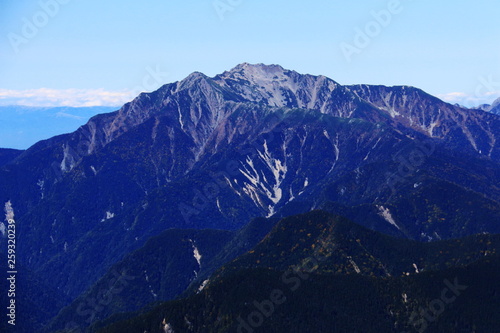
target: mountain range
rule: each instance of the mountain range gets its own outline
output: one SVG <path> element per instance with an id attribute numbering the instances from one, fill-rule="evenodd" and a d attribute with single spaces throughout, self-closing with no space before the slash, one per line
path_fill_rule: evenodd
<path id="1" fill-rule="evenodd" d="M 282 219 L 265 239 L 249 252 L 221 268 L 213 277 L 201 293 L 194 293 L 183 299 L 169 302 L 156 306 L 144 313 L 120 315 L 95 325 L 92 330 L 105 333 L 146 331 L 151 332 L 217 332 L 373 332 L 377 331 L 390 332 L 494 332 L 498 323 L 499 289 L 497 281 L 500 267 L 498 253 L 499 237 L 488 235 L 467 237 L 462 240 L 440 241 L 429 243 L 408 242 L 368 230 L 344 219 L 319 211 Z"/>
<path id="2" fill-rule="evenodd" d="M 491 270 L 492 278 L 499 276 L 495 236 L 500 230 L 500 116 L 480 109 L 467 109 L 441 101 L 419 89 L 407 86 L 391 87 L 367 85 L 344 86 L 324 76 L 303 75 L 280 66 L 244 63 L 213 78 L 197 72 L 181 81 L 165 85 L 153 93 L 143 93 L 116 111 L 95 116 L 74 132 L 38 142 L 25 151 L 0 149 L 0 199 L 14 206 L 19 240 L 18 261 L 27 267 L 42 289 L 57 290 L 58 304 L 51 314 L 25 321 L 26 331 L 70 331 L 71 325 L 90 331 L 111 324 L 146 306 L 154 312 L 133 323 L 142 330 L 171 329 L 177 332 L 224 332 L 237 326 L 243 299 L 262 279 L 271 281 L 310 253 L 312 245 L 335 242 L 322 234 L 325 221 L 344 221 L 329 232 L 343 239 L 342 252 L 315 272 L 315 282 L 306 287 L 312 298 L 309 302 L 300 297 L 288 305 L 292 317 L 302 302 L 338 313 L 337 319 L 356 310 L 357 302 L 347 304 L 314 302 L 315 287 L 327 288 L 331 277 L 353 293 L 363 282 L 380 291 L 369 308 L 385 318 L 377 327 L 409 328 L 407 324 L 398 324 L 431 295 L 425 287 L 456 271 L 479 284 L 473 269 Z M 408 278 L 416 289 L 415 303 L 406 309 L 392 301 L 408 281 L 402 274 L 417 269 L 434 272 Z M 296 322 L 283 314 L 275 317 L 265 332 L 280 332 L 280 324 Z M 463 322 L 450 315 L 441 325 L 479 325 L 464 314 Z M 245 275 L 254 276 L 241 294 L 234 287 Z M 187 297 L 158 309 L 150 305 L 179 297 Z M 491 311 L 498 310 L 498 290 L 491 294 Z M 319 333 L 332 325 L 327 319 L 314 328 Z M 350 283 L 353 268 L 356 261 L 356 284 Z M 42 297 L 32 307 L 47 307 Z M 234 309 L 222 300 L 227 296 L 234 301 Z M 477 301 L 483 291 L 463 300 Z M 312 310 L 302 318 L 310 323 Z M 173 316 L 156 320 L 170 310 Z M 462 303 L 460 315 L 470 310 Z M 353 326 L 346 321 L 338 330 Z M 290 331 L 308 330 L 300 325 Z M 389 307 L 394 318 L 386 319 Z M 317 210 L 311 217 L 302 214 Z M 201 312 L 187 312 L 190 307 Z M 207 296 L 204 307 L 199 304 Z M 380 301 L 384 309 L 375 306 Z"/>
<path id="3" fill-rule="evenodd" d="M 500 114 L 500 97 L 491 104 L 492 105 L 486 104 L 480 106 L 479 109 L 496 114 Z"/>

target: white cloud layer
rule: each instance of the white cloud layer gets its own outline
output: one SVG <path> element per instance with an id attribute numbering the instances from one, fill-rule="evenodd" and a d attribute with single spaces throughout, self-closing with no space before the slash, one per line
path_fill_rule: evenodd
<path id="1" fill-rule="evenodd" d="M 120 106 L 132 100 L 139 94 L 139 90 L 131 91 L 107 91 L 103 89 L 57 89 L 39 88 L 41 89 L 20 90 L 0 89 L 0 105 L 17 105 L 47 107 L 67 106 L 74 107 L 109 106 Z M 461 92 L 454 92 L 437 95 L 437 97 L 449 103 L 463 105 L 469 107 L 478 106 L 482 104 L 490 104 L 500 96 L 500 90 L 495 91 L 489 91 L 481 95 L 475 94 L 469 94 Z"/>
<path id="2" fill-rule="evenodd" d="M 0 89 L 0 105 L 17 105 L 32 106 L 51 107 L 64 106 L 79 107 L 102 106 L 121 106 L 136 97 L 139 93 L 132 91 L 107 91 L 103 89 L 57 89 L 39 88 L 41 89 L 19 90 Z"/>
<path id="3" fill-rule="evenodd" d="M 449 103 L 454 104 L 459 104 L 468 107 L 473 107 L 478 106 L 484 104 L 492 104 L 496 99 L 500 97 L 500 90 L 496 91 L 490 91 L 480 95 L 478 94 L 469 94 L 461 92 L 452 92 L 450 93 L 437 95 L 437 97 Z"/>

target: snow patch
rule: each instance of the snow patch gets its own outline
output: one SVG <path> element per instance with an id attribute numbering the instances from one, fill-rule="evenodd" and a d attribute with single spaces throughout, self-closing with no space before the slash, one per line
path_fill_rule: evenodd
<path id="1" fill-rule="evenodd" d="M 293 201 L 295 198 L 295 196 L 294 196 L 292 187 L 290 187 L 290 197 L 289 202 Z"/>
<path id="2" fill-rule="evenodd" d="M 300 197 L 305 191 L 305 190 L 309 184 L 308 178 L 306 178 L 304 182 L 303 188 L 298 194 Z"/>
<path id="3" fill-rule="evenodd" d="M 45 181 L 43 179 L 39 179 L 41 180 L 38 180 L 37 184 L 39 188 L 41 195 L 42 200 L 44 197 L 44 189 Z"/>
<path id="4" fill-rule="evenodd" d="M 184 130 L 184 125 L 182 113 L 179 103 L 178 105 L 178 115 L 179 115 L 178 119 L 181 129 Z"/>
<path id="5" fill-rule="evenodd" d="M 155 298 L 159 297 L 158 296 L 154 291 L 150 283 L 149 285 L 149 287 L 151 295 Z M 145 269 L 144 274 L 146 282 L 148 282 L 149 284 L 149 277 L 146 270 Z"/>
<path id="6" fill-rule="evenodd" d="M 5 215 L 5 221 L 13 220 L 14 218 L 14 209 L 13 209 L 11 201 L 9 199 L 9 201 L 5 203 L 4 208 L 6 214 Z M 2 234 L 3 237 L 6 233 L 6 225 L 2 222 L 0 222 L 0 231 Z"/>
<path id="7" fill-rule="evenodd" d="M 395 96 L 393 99 L 393 94 L 394 93 L 390 92 L 385 96 L 383 98 L 383 102 L 384 100 L 385 107 L 382 108 L 388 111 L 389 115 L 393 118 L 394 118 L 401 115 L 400 114 L 396 109 L 395 102 L 396 104 L 396 100 Z M 404 102 L 406 96 L 403 92 L 403 100 Z"/>
<path id="8" fill-rule="evenodd" d="M 198 293 L 202 291 L 207 285 L 209 283 L 209 279 L 206 279 L 208 280 L 203 281 L 201 285 L 200 285 L 198 289 Z"/>
<path id="9" fill-rule="evenodd" d="M 385 206 L 377 206 L 377 207 L 379 210 L 379 215 L 392 225 L 396 227 L 398 230 L 402 230 L 400 228 L 395 221 L 392 216 L 389 209 L 384 207 Z"/>
<path id="10" fill-rule="evenodd" d="M 326 138 L 330 140 L 330 137 L 326 129 L 325 131 L 324 129 L 323 133 Z"/>
<path id="11" fill-rule="evenodd" d="M 197 262 L 200 268 L 201 268 L 201 260 L 202 256 L 199 251 L 197 247 L 193 241 L 194 240 L 189 239 L 189 240 L 191 243 L 193 250 L 193 255 Z"/>
<path id="12" fill-rule="evenodd" d="M 425 239 L 430 242 L 431 240 L 432 242 L 433 238 L 425 233 L 422 232 L 421 234 L 421 238 Z"/>
<path id="13" fill-rule="evenodd" d="M 339 192 L 342 197 L 345 193 L 347 189 L 344 187 L 342 187 L 339 191 Z"/>
<path id="14" fill-rule="evenodd" d="M 347 257 L 349 261 L 354 268 L 356 272 L 356 273 L 360 274 L 361 272 L 361 271 L 358 266 L 354 261 L 351 256 L 349 256 Z"/>
<path id="15" fill-rule="evenodd" d="M 218 209 L 221 214 L 223 214 L 220 204 L 220 201 L 218 197 L 216 201 Z"/>
<path id="16" fill-rule="evenodd" d="M 231 188 L 237 195 L 241 197 L 243 195 L 236 189 L 235 189 L 231 181 L 228 177 L 225 176 L 225 179 L 228 184 Z M 238 184 L 238 182 L 235 178 L 235 183 Z"/>
<path id="17" fill-rule="evenodd" d="M 14 218 L 14 209 L 13 209 L 11 201 L 9 199 L 9 201 L 5 203 L 4 209 L 6 214 L 5 213 L 5 217 L 6 221 L 13 220 Z"/>
<path id="18" fill-rule="evenodd" d="M 339 135 L 337 133 L 336 137 L 335 142 L 332 141 L 335 153 L 335 160 L 333 163 L 331 168 L 328 173 L 329 174 L 333 171 L 339 159 L 340 153 Z"/>
<path id="19" fill-rule="evenodd" d="M 379 138 L 375 144 L 367 154 L 363 160 L 365 161 L 368 160 L 369 157 L 371 153 L 378 145 L 382 138 Z"/>
<path id="20" fill-rule="evenodd" d="M 166 319 L 164 318 L 162 323 L 163 327 L 163 329 L 164 333 L 175 333 L 172 327 L 169 323 L 166 323 Z"/>
<path id="21" fill-rule="evenodd" d="M 267 144 L 267 141 L 264 141 L 262 152 L 257 150 L 258 156 L 260 160 L 271 173 L 274 177 L 268 180 L 263 171 L 258 171 L 252 158 L 248 155 L 240 170 L 239 171 L 247 178 L 248 182 L 244 183 L 243 190 L 252 200 L 256 206 L 266 209 L 270 215 L 274 214 L 274 208 L 281 200 L 283 196 L 283 191 L 281 186 L 286 176 L 288 170 L 285 162 L 272 157 Z M 267 205 L 262 200 L 261 195 L 267 197 L 272 203 L 271 205 Z M 285 145 L 282 150 L 286 150 Z"/>
<path id="22" fill-rule="evenodd" d="M 62 148 L 63 148 L 63 159 L 61 162 L 60 167 L 63 172 L 71 171 L 74 167 L 76 165 L 76 161 L 72 154 L 70 153 L 71 147 L 70 149 L 69 145 L 64 144 Z"/>
<path id="23" fill-rule="evenodd" d="M 271 217 L 276 213 L 274 207 L 275 206 L 269 205 L 268 208 L 269 213 L 268 214 L 266 217 L 266 218 L 270 218 Z"/>
<path id="24" fill-rule="evenodd" d="M 275 205 L 281 200 L 282 196 L 282 191 L 280 187 L 284 179 L 287 172 L 287 168 L 286 164 L 283 164 L 280 160 L 272 158 L 268 150 L 267 141 L 264 141 L 264 153 L 258 152 L 261 158 L 272 172 L 274 176 L 274 181 L 275 183 L 273 187 L 273 191 L 272 195 L 267 194 L 269 198 Z"/>
<path id="25" fill-rule="evenodd" d="M 247 157 L 246 161 L 247 165 L 252 169 L 250 171 L 244 164 L 244 170 L 239 169 L 239 170 L 254 186 L 259 184 L 260 182 L 260 178 L 258 173 L 254 166 L 253 160 L 249 157 Z"/>
<path id="26" fill-rule="evenodd" d="M 260 199 L 257 189 L 249 184 L 245 184 L 245 186 L 243 189 L 243 190 L 252 200 L 257 207 L 264 207 L 263 204 Z"/>

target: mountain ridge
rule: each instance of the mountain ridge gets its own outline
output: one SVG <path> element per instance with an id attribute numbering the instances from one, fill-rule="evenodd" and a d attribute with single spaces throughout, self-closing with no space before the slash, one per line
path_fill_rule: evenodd
<path id="1" fill-rule="evenodd" d="M 90 288 L 114 264 L 144 245 L 148 239 L 168 229 L 214 229 L 239 230 L 257 217 L 284 217 L 324 207 L 347 214 L 360 224 L 404 238 L 423 241 L 464 237 L 476 233 L 499 233 L 500 179 L 499 148 L 496 144 L 500 121 L 497 115 L 457 108 L 412 87 L 343 86 L 323 76 L 305 75 L 276 66 L 242 64 L 213 78 L 197 72 L 180 81 L 164 85 L 153 93 L 143 93 L 117 111 L 96 116 L 75 132 L 41 141 L 0 167 L 0 200 L 11 201 L 19 219 L 19 232 L 27 242 L 19 251 L 19 260 L 28 264 L 41 279 L 73 300 Z M 235 252 L 229 251 L 221 258 L 230 258 Z"/>
<path id="2" fill-rule="evenodd" d="M 371 332 L 382 328 L 388 332 L 399 332 L 419 328 L 418 309 L 424 307 L 443 291 L 443 286 L 450 286 L 453 281 L 462 288 L 455 294 L 464 298 L 458 309 L 451 304 L 448 314 L 427 322 L 431 332 L 456 332 L 459 321 L 463 332 L 473 325 L 492 328 L 496 321 L 487 320 L 495 310 L 493 304 L 498 287 L 492 287 L 500 268 L 498 255 L 499 235 L 479 235 L 460 240 L 453 240 L 430 243 L 416 243 L 390 237 L 368 230 L 340 217 L 317 211 L 281 219 L 270 233 L 250 251 L 233 260 L 219 269 L 201 291 L 177 300 L 153 306 L 132 314 L 119 314 L 92 327 L 96 332 L 119 332 L 126 327 L 133 327 L 136 331 L 162 332 L 167 326 L 175 332 L 243 332 L 248 331 L 289 332 L 298 327 L 326 332 L 332 329 L 356 329 Z M 266 312 L 263 320 L 253 321 L 251 316 L 264 309 L 260 304 L 271 304 L 267 300 L 274 301 L 273 311 Z M 475 271 L 495 273 L 487 277 L 474 275 Z M 478 312 L 466 304 L 471 301 L 482 309 Z M 352 316 L 360 317 L 361 323 L 352 320 Z M 464 293 L 470 287 L 475 293 Z M 378 318 L 372 323 L 365 318 Z M 278 293 L 283 296 L 278 298 L 271 296 Z M 489 288 L 480 288 L 486 282 Z M 489 303 L 477 304 L 486 299 Z"/>

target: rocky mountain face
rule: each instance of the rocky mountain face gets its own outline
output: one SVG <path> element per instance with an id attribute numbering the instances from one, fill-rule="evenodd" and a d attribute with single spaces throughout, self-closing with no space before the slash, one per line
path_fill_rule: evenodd
<path id="1" fill-rule="evenodd" d="M 217 230 L 180 230 L 170 229 L 152 238 L 140 249 L 129 254 L 121 261 L 111 267 L 88 291 L 81 295 L 69 306 L 63 309 L 44 331 L 51 332 L 67 328 L 82 329 L 96 321 L 105 319 L 115 313 L 136 311 L 149 304 L 160 300 L 173 299 L 187 289 L 189 285 L 221 250 L 232 237 L 232 232 Z M 108 294 L 105 300 L 102 294 Z M 75 313 L 83 313 L 76 317 Z"/>
<path id="2" fill-rule="evenodd" d="M 496 100 L 495 100 L 493 104 L 492 103 L 490 110 L 489 108 L 489 112 L 499 115 L 500 113 L 500 98 Z"/>
<path id="3" fill-rule="evenodd" d="M 500 155 L 497 140 L 500 135 L 500 117 L 491 113 L 452 106 L 413 87 L 343 86 L 324 76 L 304 75 L 275 66 L 245 64 L 211 78 L 196 72 L 179 82 L 168 84 L 151 93 L 143 93 L 116 112 L 95 116 L 77 131 L 42 141 L 28 149 L 0 159 L 0 199 L 14 206 L 24 244 L 19 250 L 19 260 L 30 266 L 43 282 L 59 290 L 71 299 L 77 298 L 127 254 L 144 246 L 148 239 L 168 229 L 214 229 L 237 230 L 256 217 L 282 217 L 321 208 L 348 216 L 358 224 L 399 237 L 422 241 L 456 238 L 479 233 L 498 233 L 500 229 Z"/>
<path id="4" fill-rule="evenodd" d="M 463 108 L 446 103 L 418 89 L 411 87 L 391 87 L 359 85 L 351 87 L 352 91 L 362 98 L 368 101 L 389 114 L 393 120 L 392 125 L 402 129 L 410 128 L 431 137 L 444 141 L 448 147 L 460 148 L 470 153 L 476 153 L 490 157 L 497 161 L 499 157 L 497 142 L 499 124 L 496 116 L 477 110 Z"/>
<path id="5" fill-rule="evenodd" d="M 483 104 L 478 106 L 477 109 L 481 110 L 495 114 L 499 114 L 500 110 L 500 97 L 491 104 Z"/>

